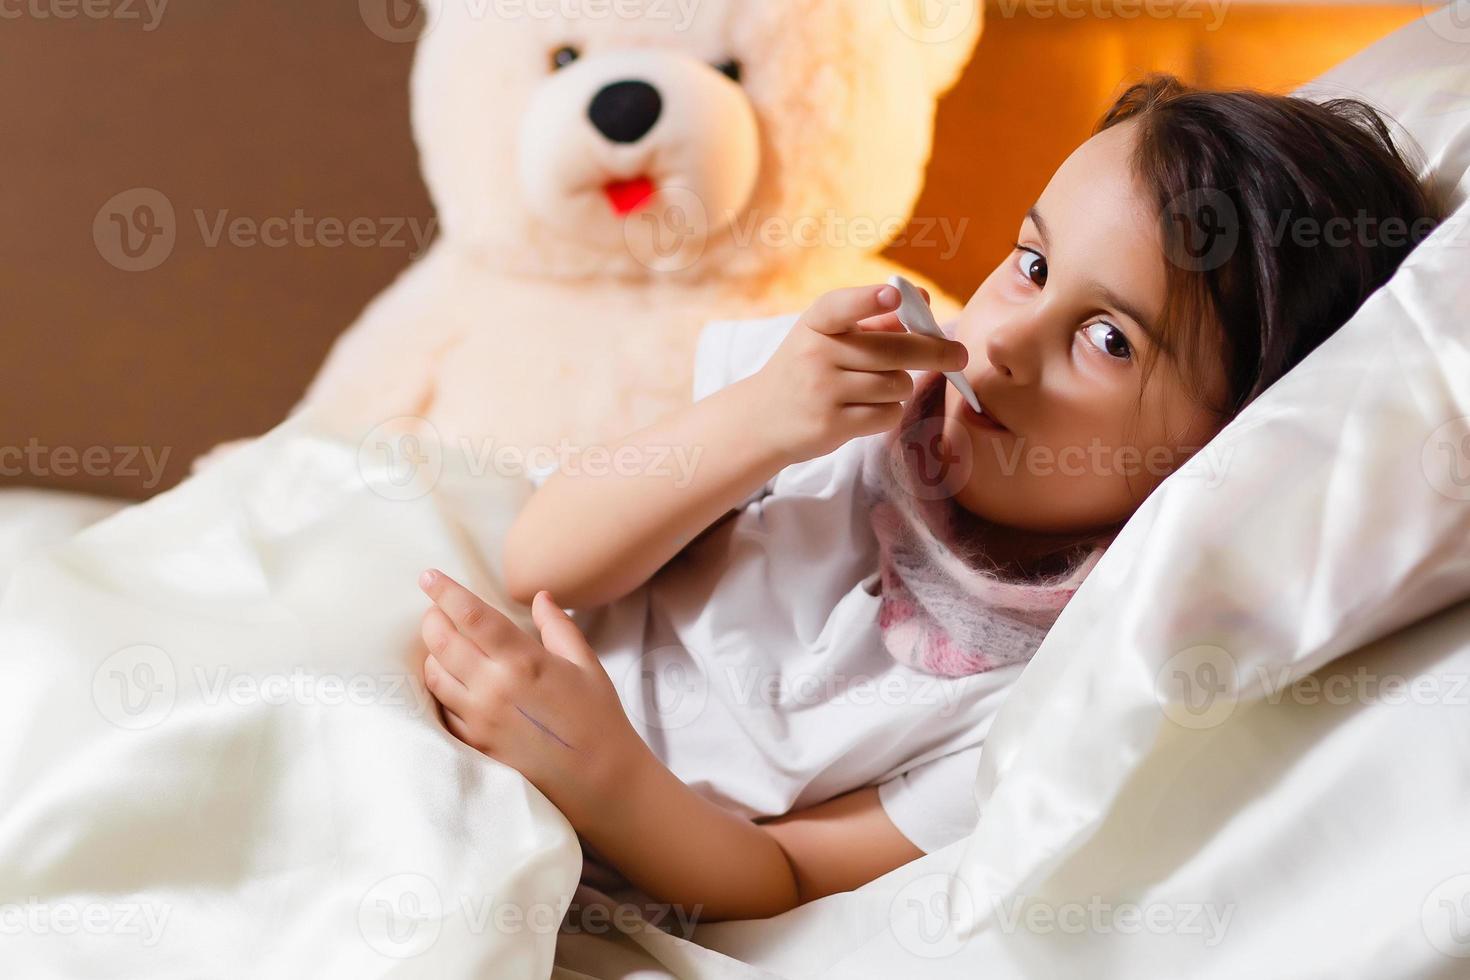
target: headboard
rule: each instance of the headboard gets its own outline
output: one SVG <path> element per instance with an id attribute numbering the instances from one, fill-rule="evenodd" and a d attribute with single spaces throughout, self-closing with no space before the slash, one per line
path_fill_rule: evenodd
<path id="1" fill-rule="evenodd" d="M 26 466 L 6 468 L 2 481 L 144 498 L 183 479 L 192 458 L 221 440 L 266 432 L 295 404 L 333 340 L 409 260 L 432 215 L 409 135 L 406 82 L 413 47 L 384 41 L 364 27 L 357 4 L 256 0 L 252 3 L 176 5 L 153 30 L 137 20 L 27 17 L 5 21 L 0 61 L 0 132 L 7 134 L 7 220 L 0 229 L 0 276 L 4 276 L 7 369 L 0 390 L 1 446 L 35 447 Z M 969 73 L 942 106 L 937 149 L 918 220 L 971 218 L 954 251 L 918 240 L 894 253 L 960 296 L 967 296 L 1008 246 L 1022 215 L 1059 161 L 1083 139 L 1122 81 L 1155 68 L 1205 83 L 1290 89 L 1420 13 L 1419 6 L 1310 5 L 1289 7 L 1192 0 L 991 0 L 984 39 Z M 126 273 L 105 262 L 93 240 L 93 219 L 112 196 L 138 186 L 162 189 L 176 208 L 180 236 L 167 263 L 147 273 Z M 374 247 L 237 246 L 215 235 L 233 217 L 295 216 L 312 221 L 370 216 L 384 229 L 399 224 L 398 243 Z M 165 464 L 157 476 L 135 462 L 143 449 Z M 86 465 L 93 447 L 108 449 L 108 466 Z"/>

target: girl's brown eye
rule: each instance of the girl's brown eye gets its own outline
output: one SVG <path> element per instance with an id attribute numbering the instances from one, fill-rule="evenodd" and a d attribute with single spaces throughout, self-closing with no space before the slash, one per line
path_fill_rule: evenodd
<path id="1" fill-rule="evenodd" d="M 1048 269 L 1046 259 L 1037 253 L 1027 250 L 1023 250 L 1020 265 L 1022 273 L 1035 284 L 1039 287 L 1044 287 L 1047 281 Z"/>
<path id="2" fill-rule="evenodd" d="M 563 46 L 552 53 L 551 62 L 553 70 L 559 70 L 569 66 L 578 60 L 582 54 L 577 48 L 570 46 Z"/>
<path id="3" fill-rule="evenodd" d="M 1098 322 L 1084 329 L 1091 342 L 1111 357 L 1122 360 L 1130 359 L 1133 354 L 1132 347 L 1125 334 L 1115 326 L 1106 322 Z"/>

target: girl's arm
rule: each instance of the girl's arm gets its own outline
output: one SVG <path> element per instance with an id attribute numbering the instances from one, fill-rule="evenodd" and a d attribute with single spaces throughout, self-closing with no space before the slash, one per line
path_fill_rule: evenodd
<path id="1" fill-rule="evenodd" d="M 894 315 L 901 296 L 891 285 L 839 290 L 821 297 L 805 314 L 759 372 L 610 447 L 609 474 L 556 473 L 532 496 L 507 535 L 503 566 L 508 593 L 525 605 L 541 590 L 551 591 L 567 608 L 583 608 L 615 601 L 638 588 L 691 541 L 788 465 L 828 454 L 852 439 L 894 428 L 913 389 L 912 370 L 959 370 L 968 361 L 965 347 L 957 342 L 907 333 Z"/>
<path id="2" fill-rule="evenodd" d="M 503 571 L 508 592 L 517 601 L 528 605 L 538 590 L 551 590 L 568 608 L 584 608 L 615 601 L 640 587 L 687 543 L 759 488 L 789 462 L 786 456 L 768 436 L 769 427 L 758 424 L 760 382 L 752 377 L 723 389 L 659 423 L 631 435 L 609 450 L 612 464 L 595 475 L 557 472 L 532 496 L 506 536 Z"/>
<path id="3" fill-rule="evenodd" d="M 663 764 L 630 723 L 606 670 L 582 634 L 547 592 L 537 595 L 532 608 L 541 643 L 461 585 L 439 572 L 428 572 L 420 583 L 434 604 L 424 617 L 422 633 L 428 653 L 423 666 L 424 682 L 443 710 L 447 730 L 472 748 L 517 769 L 549 798 L 593 847 L 645 893 L 709 919 L 769 917 L 826 894 L 853 889 L 922 855 L 886 817 L 874 788 L 863 789 L 812 808 L 757 825 L 697 794 Z"/>
<path id="4" fill-rule="evenodd" d="M 855 889 L 925 854 L 899 831 L 883 810 L 876 787 L 869 787 L 767 822 L 753 823 L 699 796 L 650 754 L 629 777 L 627 789 L 573 823 L 580 834 L 639 889 L 659 900 L 685 909 L 703 921 L 770 917 L 824 896 Z"/>

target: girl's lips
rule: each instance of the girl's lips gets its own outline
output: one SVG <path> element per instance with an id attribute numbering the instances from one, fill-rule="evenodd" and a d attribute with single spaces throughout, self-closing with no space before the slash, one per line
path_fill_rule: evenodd
<path id="1" fill-rule="evenodd" d="M 974 428 L 995 432 L 1009 432 L 1009 430 L 991 415 L 987 413 L 983 414 L 977 413 L 961 398 L 961 411 L 967 423 Z"/>

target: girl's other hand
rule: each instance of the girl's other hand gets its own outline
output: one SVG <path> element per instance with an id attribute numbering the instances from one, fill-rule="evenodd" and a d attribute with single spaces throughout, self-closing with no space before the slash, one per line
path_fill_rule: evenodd
<path id="1" fill-rule="evenodd" d="M 748 380 L 765 423 L 762 427 L 792 463 L 820 457 L 859 437 L 893 429 L 902 419 L 903 404 L 915 391 L 911 371 L 932 372 L 962 370 L 968 362 L 968 351 L 960 342 L 908 333 L 896 317 L 901 298 L 898 289 L 886 284 L 838 290 L 824 295 L 805 313 L 765 366 Z"/>
<path id="2" fill-rule="evenodd" d="M 649 752 L 629 720 L 607 673 L 581 632 L 546 591 L 536 594 L 532 610 L 541 641 L 529 636 L 488 603 L 442 572 L 428 571 L 421 579 L 420 586 L 434 604 L 423 617 L 421 632 L 429 653 L 423 667 L 424 682 L 442 708 L 447 730 L 468 746 L 520 771 L 577 825 L 610 797 Z"/>

